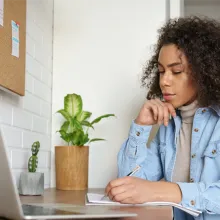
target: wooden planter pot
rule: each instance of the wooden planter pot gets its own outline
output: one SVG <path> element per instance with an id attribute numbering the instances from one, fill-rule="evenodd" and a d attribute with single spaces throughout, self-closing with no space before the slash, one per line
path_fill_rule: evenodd
<path id="1" fill-rule="evenodd" d="M 55 156 L 56 178 L 56 188 L 62 190 L 83 190 L 88 188 L 88 165 L 89 147 L 87 146 L 56 146 L 55 149 Z"/>

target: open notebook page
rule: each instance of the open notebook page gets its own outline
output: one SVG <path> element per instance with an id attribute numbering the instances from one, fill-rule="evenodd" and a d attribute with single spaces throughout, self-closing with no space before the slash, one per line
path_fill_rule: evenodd
<path id="1" fill-rule="evenodd" d="M 135 205 L 130 204 L 123 204 L 116 202 L 111 201 L 108 197 L 105 197 L 104 196 L 104 194 L 88 193 L 87 194 L 87 201 L 86 205 L 111 205 L 128 206 L 134 206 Z M 168 202 L 146 202 L 148 203 L 140 204 L 135 204 L 136 207 L 137 206 L 172 206 L 180 209 L 196 217 L 200 214 L 201 214 L 201 212 L 197 210 L 189 208 L 186 208 L 180 205 L 180 204 Z M 103 200 L 103 196 L 104 198 Z"/>

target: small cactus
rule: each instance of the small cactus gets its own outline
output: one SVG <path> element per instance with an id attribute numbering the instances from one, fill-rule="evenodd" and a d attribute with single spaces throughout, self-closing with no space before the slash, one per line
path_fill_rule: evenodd
<path id="1" fill-rule="evenodd" d="M 29 158 L 28 163 L 28 171 L 31 172 L 36 172 L 36 171 L 38 164 L 38 159 L 37 155 L 39 151 L 40 145 L 39 141 L 37 141 L 33 143 L 32 146 L 31 150 L 32 152 L 32 156 Z"/>

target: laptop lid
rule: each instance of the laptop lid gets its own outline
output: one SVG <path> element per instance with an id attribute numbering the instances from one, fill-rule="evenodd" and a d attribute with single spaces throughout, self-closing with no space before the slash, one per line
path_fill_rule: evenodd
<path id="1" fill-rule="evenodd" d="M 18 194 L 17 189 L 13 181 L 13 177 L 11 172 L 9 160 L 3 137 L 2 129 L 0 125 L 0 162 L 1 160 L 0 173 L 1 178 L 0 185 L 0 199 L 1 203 L 0 208 L 0 216 L 3 217 L 13 219 L 23 219 L 23 212 L 21 206 L 20 200 Z"/>

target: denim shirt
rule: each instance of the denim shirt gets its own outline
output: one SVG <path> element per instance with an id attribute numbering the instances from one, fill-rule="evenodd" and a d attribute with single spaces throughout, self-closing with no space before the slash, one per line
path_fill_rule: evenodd
<path id="1" fill-rule="evenodd" d="M 220 108 L 216 106 L 203 108 L 198 108 L 194 116 L 192 129 L 191 150 L 190 173 L 190 182 L 177 182 L 182 192 L 182 198 L 181 205 L 202 211 L 202 213 L 198 217 L 194 217 L 178 209 L 174 208 L 174 219 L 179 220 L 194 220 L 215 220 L 220 219 Z M 181 126 L 181 118 L 179 113 L 177 111 L 177 116 L 171 119 L 170 120 L 168 126 L 161 125 L 159 130 L 148 148 L 146 146 L 152 126 L 142 126 L 138 125 L 133 122 L 130 129 L 129 136 L 122 146 L 118 154 L 118 176 L 120 177 L 125 176 L 139 164 L 142 168 L 134 175 L 136 176 L 151 181 L 158 181 L 163 178 L 167 181 L 172 182 L 172 177 L 176 158 L 177 146 L 177 140 Z"/>

